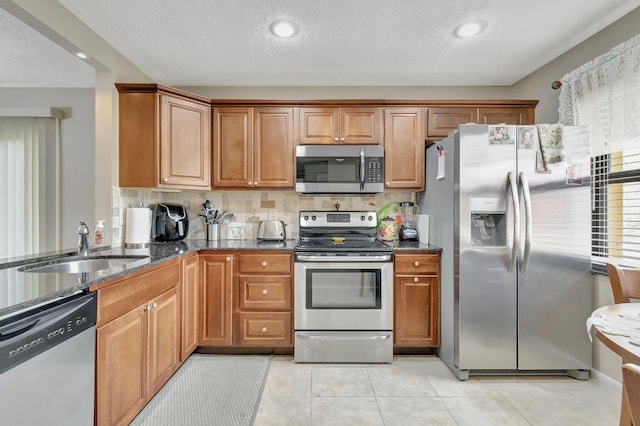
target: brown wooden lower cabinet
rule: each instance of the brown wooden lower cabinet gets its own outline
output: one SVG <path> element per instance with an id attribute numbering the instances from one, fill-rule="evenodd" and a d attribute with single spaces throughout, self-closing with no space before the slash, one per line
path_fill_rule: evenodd
<path id="1" fill-rule="evenodd" d="M 188 357 L 196 348 L 198 344 L 198 297 L 199 275 L 199 257 L 197 253 L 193 253 L 181 259 L 180 263 L 181 271 L 181 276 L 180 280 L 181 284 L 181 306 L 182 310 L 181 314 L 182 322 L 181 351 L 181 362 L 184 362 Z"/>
<path id="2" fill-rule="evenodd" d="M 439 309 L 440 259 L 438 253 L 420 254 L 395 254 L 394 259 L 394 347 L 438 347 L 440 335 L 440 320 Z"/>
<path id="3" fill-rule="evenodd" d="M 200 255 L 199 267 L 200 277 L 199 302 L 199 345 L 206 346 L 232 346 L 233 312 L 232 296 L 234 256 L 230 253 L 204 254 Z"/>
<path id="4" fill-rule="evenodd" d="M 200 335 L 199 342 L 200 346 L 268 347 L 291 348 L 293 344 L 292 313 L 292 252 L 270 250 L 245 252 L 239 251 L 200 255 Z"/>
<path id="5" fill-rule="evenodd" d="M 97 286 L 98 302 L 98 313 L 96 353 L 96 424 L 101 425 L 127 425 L 180 366 L 180 329 L 179 266 L 176 261 L 168 261 L 168 265 L 155 267 L 131 277 Z"/>

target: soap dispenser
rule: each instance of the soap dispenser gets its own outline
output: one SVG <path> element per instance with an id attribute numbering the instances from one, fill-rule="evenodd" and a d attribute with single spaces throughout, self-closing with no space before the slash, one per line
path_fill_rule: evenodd
<path id="1" fill-rule="evenodd" d="M 94 242 L 95 246 L 100 246 L 104 244 L 104 220 L 98 220 L 95 228 L 94 237 Z"/>

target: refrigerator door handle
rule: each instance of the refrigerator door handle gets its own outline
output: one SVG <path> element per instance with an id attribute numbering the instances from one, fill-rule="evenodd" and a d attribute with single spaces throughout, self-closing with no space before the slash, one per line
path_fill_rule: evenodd
<path id="1" fill-rule="evenodd" d="M 519 189 L 522 193 L 524 201 L 525 217 L 525 232 L 524 245 L 520 267 L 520 271 L 524 273 L 526 271 L 531 247 L 532 223 L 532 212 L 530 192 L 527 178 L 522 171 L 519 176 Z"/>
<path id="2" fill-rule="evenodd" d="M 513 173 L 509 171 L 507 182 L 507 191 L 510 191 L 512 199 L 514 213 L 513 224 L 513 239 L 511 247 L 508 249 L 507 268 L 509 272 L 513 271 L 514 266 L 517 262 L 517 256 L 519 244 L 520 228 L 520 205 L 518 197 L 518 192 L 516 179 Z"/>

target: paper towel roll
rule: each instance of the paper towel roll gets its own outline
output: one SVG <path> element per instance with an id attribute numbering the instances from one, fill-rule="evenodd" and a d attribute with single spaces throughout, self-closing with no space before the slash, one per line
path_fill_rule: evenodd
<path id="1" fill-rule="evenodd" d="M 126 208 L 126 215 L 125 247 L 144 247 L 148 245 L 150 241 L 151 223 L 151 210 L 147 208 Z"/>
<path id="2" fill-rule="evenodd" d="M 417 227 L 419 238 L 420 243 L 429 245 L 429 215 L 419 214 L 417 217 Z"/>

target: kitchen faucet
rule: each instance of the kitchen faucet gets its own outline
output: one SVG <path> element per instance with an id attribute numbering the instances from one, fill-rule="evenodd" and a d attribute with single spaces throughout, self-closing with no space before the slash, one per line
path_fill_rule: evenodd
<path id="1" fill-rule="evenodd" d="M 89 252 L 89 244 L 88 239 L 89 231 L 88 227 L 85 222 L 81 221 L 78 230 L 78 255 L 81 256 L 87 257 Z"/>

